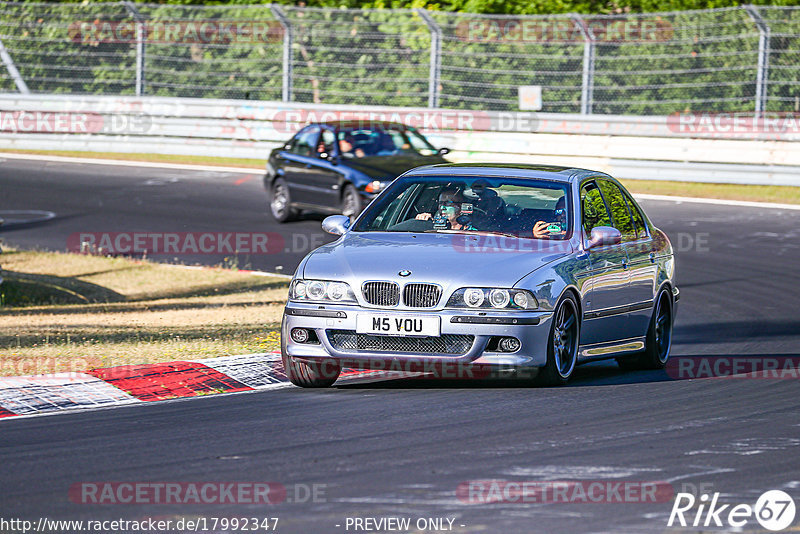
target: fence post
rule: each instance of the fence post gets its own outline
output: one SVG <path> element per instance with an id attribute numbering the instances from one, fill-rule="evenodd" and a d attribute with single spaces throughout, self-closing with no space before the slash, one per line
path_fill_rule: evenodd
<path id="1" fill-rule="evenodd" d="M 758 60 L 756 81 L 755 112 L 756 116 L 760 116 L 766 111 L 767 97 L 767 89 L 771 33 L 770 28 L 766 21 L 764 20 L 756 6 L 749 4 L 743 6 L 757 27 L 759 32 Z"/>
<path id="2" fill-rule="evenodd" d="M 571 14 L 570 16 L 578 27 L 584 39 L 582 74 L 581 105 L 581 109 L 580 113 L 584 115 L 592 114 L 593 100 L 593 90 L 595 63 L 595 44 L 594 37 L 582 17 L 577 14 Z"/>
<path id="3" fill-rule="evenodd" d="M 1 40 L 0 41 L 0 57 L 20 93 L 25 94 L 30 94 L 29 88 L 17 69 L 13 60 Z"/>
<path id="4" fill-rule="evenodd" d="M 440 27 L 425 9 L 419 8 L 416 11 L 426 24 L 430 32 L 431 38 L 428 102 L 428 108 L 439 108 L 439 84 L 441 68 L 441 51 L 442 31 Z"/>
<path id="5" fill-rule="evenodd" d="M 145 86 L 145 45 L 146 35 L 145 20 L 135 6 L 132 1 L 125 1 L 124 4 L 127 9 L 135 19 L 136 35 L 136 70 L 135 93 L 138 98 L 144 94 Z"/>
<path id="6" fill-rule="evenodd" d="M 282 79 L 282 102 L 291 102 L 293 99 L 293 62 L 292 51 L 293 35 L 291 23 L 282 8 L 276 5 L 271 5 L 270 8 L 274 17 L 279 21 L 284 31 L 282 63 L 283 70 Z"/>

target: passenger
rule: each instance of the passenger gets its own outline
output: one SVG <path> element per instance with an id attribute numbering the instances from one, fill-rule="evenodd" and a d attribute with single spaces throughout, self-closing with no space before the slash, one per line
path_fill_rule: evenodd
<path id="1" fill-rule="evenodd" d="M 567 224 L 566 210 L 565 206 L 566 202 L 566 197 L 562 196 L 557 202 L 555 206 L 555 221 L 537 221 L 534 226 L 532 232 L 534 238 L 543 239 L 561 238 L 566 234 Z M 554 231 L 554 226 L 558 226 L 560 230 Z"/>

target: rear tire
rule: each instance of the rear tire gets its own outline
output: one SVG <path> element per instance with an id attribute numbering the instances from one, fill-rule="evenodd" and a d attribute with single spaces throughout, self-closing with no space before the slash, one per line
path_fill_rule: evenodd
<path id="1" fill-rule="evenodd" d="M 634 356 L 616 359 L 618 364 L 622 369 L 643 369 L 656 370 L 665 368 L 671 347 L 673 324 L 674 320 L 672 299 L 669 290 L 664 289 L 659 294 L 647 334 L 645 344 L 645 350 Z"/>
<path id="2" fill-rule="evenodd" d="M 291 206 L 291 200 L 288 185 L 283 178 L 279 177 L 273 181 L 270 193 L 270 211 L 274 219 L 280 223 L 288 222 L 297 217 L 298 211 Z"/>
<path id="3" fill-rule="evenodd" d="M 574 296 L 570 293 L 566 293 L 556 306 L 552 318 L 547 348 L 547 364 L 541 368 L 537 377 L 537 381 L 540 385 L 553 386 L 565 385 L 569 380 L 576 366 L 580 335 L 580 321 L 578 313 L 578 306 Z"/>

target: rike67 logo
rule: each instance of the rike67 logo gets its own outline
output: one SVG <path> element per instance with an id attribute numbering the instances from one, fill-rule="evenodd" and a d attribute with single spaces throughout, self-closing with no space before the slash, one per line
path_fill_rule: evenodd
<path id="1" fill-rule="evenodd" d="M 754 519 L 761 527 L 770 531 L 779 531 L 789 528 L 794 522 L 796 510 L 795 503 L 791 496 L 781 490 L 771 490 L 764 493 L 759 497 L 754 506 L 747 504 L 718 504 L 719 495 L 717 491 L 710 498 L 708 494 L 703 494 L 697 499 L 692 493 L 677 493 L 667 525 L 671 526 L 692 527 L 731 527 L 739 530 Z"/>

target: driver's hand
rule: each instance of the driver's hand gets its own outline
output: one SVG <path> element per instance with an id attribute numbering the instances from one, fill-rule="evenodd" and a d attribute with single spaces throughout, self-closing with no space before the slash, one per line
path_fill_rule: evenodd
<path id="1" fill-rule="evenodd" d="M 547 229 L 550 223 L 543 221 L 537 221 L 534 226 L 532 232 L 534 238 L 540 239 L 549 238 L 551 234 Z"/>
<path id="2" fill-rule="evenodd" d="M 430 213 L 421 213 L 417 215 L 416 215 L 415 219 L 418 220 L 431 220 L 432 216 Z"/>

